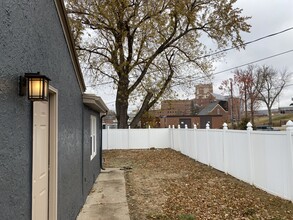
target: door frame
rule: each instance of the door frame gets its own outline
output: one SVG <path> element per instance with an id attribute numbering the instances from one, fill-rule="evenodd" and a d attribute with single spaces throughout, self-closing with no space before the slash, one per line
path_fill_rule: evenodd
<path id="1" fill-rule="evenodd" d="M 48 140 L 49 144 L 48 148 L 48 161 L 49 165 L 48 188 L 49 193 L 48 196 L 48 220 L 56 220 L 57 216 L 58 188 L 58 90 L 51 86 L 49 86 L 49 129 Z M 32 156 L 32 171 L 33 169 L 34 161 Z M 32 198 L 33 196 L 33 183 L 32 185 Z M 32 210 L 31 208 L 32 214 L 34 208 L 32 203 Z M 32 182 L 33 180 L 33 171 L 32 172 Z M 32 145 L 32 153 L 33 149 L 34 145 Z M 33 136 L 35 134 L 32 134 L 32 138 Z"/>
<path id="2" fill-rule="evenodd" d="M 58 208 L 57 210 L 58 192 L 58 90 L 51 86 L 49 86 L 49 162 L 50 166 L 49 175 L 49 220 L 56 220 L 57 218 L 57 214 Z"/>

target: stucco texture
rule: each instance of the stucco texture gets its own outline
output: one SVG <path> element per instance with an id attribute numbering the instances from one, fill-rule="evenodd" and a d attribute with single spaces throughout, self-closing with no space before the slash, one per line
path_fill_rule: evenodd
<path id="1" fill-rule="evenodd" d="M 85 106 L 84 109 L 84 133 L 83 146 L 84 144 L 83 153 L 83 192 L 84 200 L 85 202 L 86 198 L 90 191 L 99 173 L 101 167 L 100 166 L 100 150 L 101 144 L 100 140 L 101 134 L 101 123 L 99 119 L 100 118 L 100 114 L 96 112 Z M 97 127 L 97 155 L 91 160 L 90 161 L 91 154 L 91 150 L 90 127 L 90 121 L 91 115 L 96 116 L 97 122 L 96 129 Z"/>

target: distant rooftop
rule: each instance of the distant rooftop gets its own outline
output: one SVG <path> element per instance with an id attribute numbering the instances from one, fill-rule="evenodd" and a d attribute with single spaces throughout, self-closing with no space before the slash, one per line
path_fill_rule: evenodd
<path id="1" fill-rule="evenodd" d="M 216 105 L 220 104 L 217 102 L 213 102 L 209 104 L 203 109 L 197 114 L 199 115 L 208 115 L 216 106 Z"/>

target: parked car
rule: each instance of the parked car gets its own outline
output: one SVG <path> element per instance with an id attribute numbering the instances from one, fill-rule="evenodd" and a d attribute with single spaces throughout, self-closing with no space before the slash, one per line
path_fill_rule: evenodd
<path id="1" fill-rule="evenodd" d="M 270 131 L 277 131 L 279 130 L 275 129 L 272 127 L 268 125 L 260 125 L 262 126 L 257 126 L 256 125 L 255 130 Z"/>

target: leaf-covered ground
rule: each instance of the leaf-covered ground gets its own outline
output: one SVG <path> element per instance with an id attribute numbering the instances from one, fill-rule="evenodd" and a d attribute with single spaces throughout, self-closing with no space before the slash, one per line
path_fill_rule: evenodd
<path id="1" fill-rule="evenodd" d="M 168 149 L 159 150 L 155 149 L 148 150 L 109 150 L 102 152 L 105 159 L 104 167 L 119 167 L 125 170 L 127 195 L 131 218 L 133 220 L 156 219 L 177 219 L 181 220 L 206 219 L 268 219 L 272 220 L 289 219 L 293 219 L 293 206 L 292 202 L 278 198 L 212 168 L 197 162 L 175 151 Z"/>

